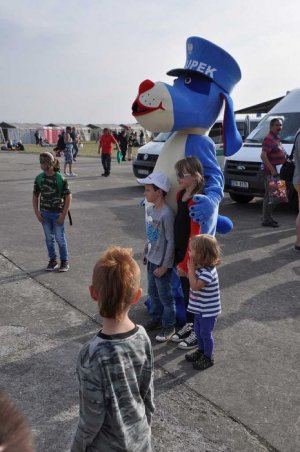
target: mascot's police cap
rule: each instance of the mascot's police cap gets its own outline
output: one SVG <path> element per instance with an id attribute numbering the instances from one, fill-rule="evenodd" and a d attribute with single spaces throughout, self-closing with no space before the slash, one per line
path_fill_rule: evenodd
<path id="1" fill-rule="evenodd" d="M 170 70 L 166 75 L 175 76 L 179 76 L 191 74 L 197 74 L 205 77 L 213 81 L 221 87 L 225 92 L 230 93 L 236 84 L 241 78 L 241 72 L 237 63 L 234 58 L 221 48 L 209 41 L 199 37 L 188 37 L 186 45 L 187 59 L 184 68 Z"/>

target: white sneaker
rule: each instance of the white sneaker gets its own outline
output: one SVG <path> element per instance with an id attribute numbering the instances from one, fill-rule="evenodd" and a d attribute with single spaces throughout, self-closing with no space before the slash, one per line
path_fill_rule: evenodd
<path id="1" fill-rule="evenodd" d="M 77 175 L 77 174 L 73 172 L 69 174 L 69 176 L 74 177 L 78 176 Z"/>
<path id="2" fill-rule="evenodd" d="M 189 336 L 190 333 L 193 329 L 193 324 L 191 323 L 186 323 L 181 329 L 177 331 L 177 333 L 173 335 L 171 340 L 174 342 L 180 342 L 182 341 Z"/>
<path id="3" fill-rule="evenodd" d="M 194 348 L 198 345 L 196 336 L 194 330 L 192 330 L 187 338 L 178 344 L 178 348 L 183 349 L 185 350 Z"/>
<path id="4" fill-rule="evenodd" d="M 64 172 L 65 177 L 66 176 L 70 176 L 70 173 Z"/>

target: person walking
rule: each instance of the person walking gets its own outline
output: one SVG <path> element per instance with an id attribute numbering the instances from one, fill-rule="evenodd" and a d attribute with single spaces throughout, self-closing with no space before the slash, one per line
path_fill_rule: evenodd
<path id="1" fill-rule="evenodd" d="M 72 171 L 73 161 L 73 143 L 71 135 L 71 127 L 67 127 L 65 132 L 63 136 L 65 146 L 63 151 L 64 155 L 64 175 L 67 176 L 77 176 L 77 174 Z M 69 173 L 67 173 L 67 165 L 69 168 Z"/>
<path id="2" fill-rule="evenodd" d="M 297 133 L 294 146 L 294 160 L 295 168 L 293 178 L 293 183 L 294 187 L 297 192 L 298 196 L 298 214 L 296 220 L 296 242 L 294 247 L 296 251 L 300 251 L 300 129 Z"/>
<path id="3" fill-rule="evenodd" d="M 72 139 L 73 149 L 73 161 L 77 162 L 76 161 L 76 160 L 79 150 L 78 146 L 79 144 L 79 135 L 77 132 L 75 127 L 72 127 L 71 130 L 70 135 Z"/>
<path id="4" fill-rule="evenodd" d="M 262 226 L 276 228 L 279 226 L 278 222 L 274 220 L 272 216 L 274 205 L 269 195 L 269 183 L 273 178 L 279 180 L 279 174 L 281 166 L 286 162 L 286 155 L 279 136 L 281 132 L 283 125 L 281 118 L 273 118 L 270 122 L 270 130 L 262 142 L 262 148 L 261 157 L 264 169 L 263 169 L 265 184 L 265 193 L 263 203 L 263 211 Z"/>
<path id="5" fill-rule="evenodd" d="M 122 130 L 120 134 L 118 136 L 118 140 L 122 155 L 122 161 L 126 161 L 126 155 L 128 148 L 128 140 L 127 135 L 125 130 Z"/>
<path id="6" fill-rule="evenodd" d="M 103 130 L 103 134 L 100 138 L 99 140 L 98 153 L 99 154 L 101 155 L 102 167 L 103 165 L 104 173 L 100 176 L 107 177 L 110 175 L 111 169 L 111 157 L 113 149 L 113 144 L 114 146 L 115 144 L 120 152 L 120 148 L 118 143 L 111 132 L 108 128 L 104 128 Z M 100 154 L 100 150 L 101 150 L 101 154 Z"/>

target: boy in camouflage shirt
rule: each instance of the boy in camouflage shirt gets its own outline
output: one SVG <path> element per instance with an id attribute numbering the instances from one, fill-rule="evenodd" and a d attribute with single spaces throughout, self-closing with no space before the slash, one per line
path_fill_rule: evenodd
<path id="1" fill-rule="evenodd" d="M 130 306 L 138 301 L 141 295 L 140 282 L 140 269 L 132 257 L 131 250 L 117 247 L 110 247 L 97 262 L 94 268 L 90 293 L 93 300 L 98 304 L 100 314 L 103 319 L 103 326 L 99 333 L 83 346 L 77 361 L 77 373 L 79 381 L 80 415 L 78 427 L 71 447 L 71 452 L 108 452 L 112 451 L 151 452 L 151 419 L 154 411 L 153 398 L 153 358 L 150 340 L 142 326 L 136 325 L 128 318 Z"/>
<path id="2" fill-rule="evenodd" d="M 35 178 L 33 193 L 33 206 L 34 212 L 38 220 L 42 225 L 44 230 L 49 259 L 48 265 L 46 271 L 55 271 L 58 267 L 57 257 L 55 249 L 55 240 L 58 245 L 61 264 L 59 270 L 61 272 L 66 272 L 69 268 L 67 243 L 65 235 L 64 222 L 71 203 L 71 192 L 68 186 L 67 180 L 63 178 L 59 171 L 59 162 L 50 152 L 40 153 L 40 164 L 43 172 Z"/>

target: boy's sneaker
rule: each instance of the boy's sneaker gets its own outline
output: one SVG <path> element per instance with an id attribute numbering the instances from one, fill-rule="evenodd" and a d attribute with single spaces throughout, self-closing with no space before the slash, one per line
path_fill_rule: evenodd
<path id="1" fill-rule="evenodd" d="M 59 272 L 67 272 L 69 270 L 69 266 L 68 261 L 61 261 L 61 266 L 60 264 Z"/>
<path id="2" fill-rule="evenodd" d="M 177 331 L 177 333 L 173 335 L 172 340 L 174 342 L 180 342 L 182 341 L 189 336 L 190 333 L 193 329 L 193 324 L 191 323 L 186 323 L 181 329 Z"/>
<path id="3" fill-rule="evenodd" d="M 161 321 L 151 319 L 146 323 L 144 327 L 145 327 L 146 331 L 151 331 L 159 329 L 161 329 L 162 326 Z"/>
<path id="4" fill-rule="evenodd" d="M 210 367 L 214 365 L 214 357 L 208 358 L 207 356 L 203 355 L 201 359 L 193 363 L 193 368 L 197 370 L 205 370 Z"/>
<path id="5" fill-rule="evenodd" d="M 47 271 L 53 271 L 57 269 L 58 268 L 58 264 L 56 259 L 51 259 L 49 262 L 47 267 L 46 268 Z"/>
<path id="6" fill-rule="evenodd" d="M 190 349 L 194 348 L 198 345 L 196 336 L 194 330 L 192 330 L 187 338 L 178 344 L 178 348 L 186 350 L 186 349 Z"/>
<path id="7" fill-rule="evenodd" d="M 193 352 L 189 353 L 185 355 L 185 360 L 187 360 L 189 362 L 196 362 L 202 359 L 204 355 L 203 352 L 198 349 Z"/>
<path id="8" fill-rule="evenodd" d="M 171 339 L 175 332 L 175 328 L 173 327 L 164 327 L 159 334 L 155 337 L 156 341 L 161 342 L 165 342 Z"/>

